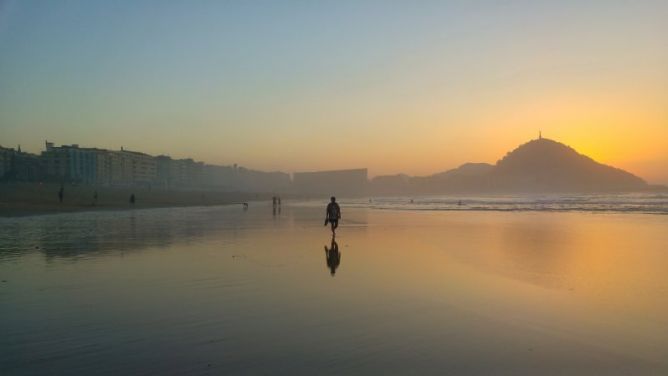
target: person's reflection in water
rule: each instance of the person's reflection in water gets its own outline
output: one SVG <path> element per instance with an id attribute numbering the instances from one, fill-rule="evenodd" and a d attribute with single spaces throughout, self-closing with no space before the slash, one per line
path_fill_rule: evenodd
<path id="1" fill-rule="evenodd" d="M 332 237 L 330 248 L 328 250 L 327 246 L 324 246 L 326 255 L 326 260 L 327 266 L 330 270 L 331 275 L 334 276 L 337 269 L 340 263 L 341 257 L 341 253 L 339 252 L 338 245 L 336 242 L 334 237 Z"/>

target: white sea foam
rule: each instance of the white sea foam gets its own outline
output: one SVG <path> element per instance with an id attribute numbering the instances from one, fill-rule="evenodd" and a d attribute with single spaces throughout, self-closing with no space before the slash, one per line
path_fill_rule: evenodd
<path id="1" fill-rule="evenodd" d="M 595 212 L 623 212 L 657 214 L 668 214 L 668 195 L 662 194 L 617 194 L 595 195 L 572 195 L 528 195 L 506 196 L 443 196 L 385 197 L 358 199 L 341 199 L 342 204 L 349 207 L 365 207 L 373 209 L 413 210 L 457 211 L 465 210 L 486 211 L 572 211 Z"/>

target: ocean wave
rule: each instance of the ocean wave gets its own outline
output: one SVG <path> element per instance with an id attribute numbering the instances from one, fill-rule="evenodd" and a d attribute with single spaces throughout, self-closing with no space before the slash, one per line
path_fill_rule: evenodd
<path id="1" fill-rule="evenodd" d="M 445 196 L 410 197 L 388 197 L 365 199 L 342 200 L 342 204 L 349 207 L 356 207 L 383 210 L 445 211 L 503 211 L 507 212 L 524 211 L 557 212 L 609 212 L 651 214 L 668 214 L 668 195 L 646 194 L 626 194 L 624 195 L 576 195 L 524 196 L 459 197 Z"/>

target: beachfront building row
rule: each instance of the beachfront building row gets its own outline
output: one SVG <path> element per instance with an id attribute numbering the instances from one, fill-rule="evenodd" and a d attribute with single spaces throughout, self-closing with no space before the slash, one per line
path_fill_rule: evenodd
<path id="1" fill-rule="evenodd" d="M 197 162 L 192 159 L 173 159 L 169 156 L 161 155 L 155 157 L 156 165 L 156 172 L 157 182 L 159 186 L 169 188 L 188 188 L 197 187 L 202 185 L 202 178 L 204 170 L 204 162 Z"/>
<path id="2" fill-rule="evenodd" d="M 11 164 L 12 156 L 14 149 L 4 147 L 0 146 L 0 178 L 3 178 L 11 169 Z"/>
<path id="3" fill-rule="evenodd" d="M 82 148 L 75 144 L 71 145 L 55 146 L 51 142 L 46 142 L 46 149 L 41 156 L 45 166 L 45 171 L 47 179 L 87 184 L 106 185 L 151 185 L 157 181 L 157 161 L 152 157 L 143 153 L 121 149 L 120 151 L 113 151 L 95 148 Z"/>
<path id="4" fill-rule="evenodd" d="M 165 155 L 153 156 L 140 152 L 127 150 L 122 147 L 118 150 L 110 150 L 80 146 L 76 144 L 57 146 L 47 141 L 43 152 L 39 155 L 21 152 L 20 148 L 16 149 L 0 147 L 0 180 L 9 181 L 33 181 L 82 184 L 104 186 L 137 186 L 149 188 L 183 190 L 215 190 L 220 191 L 294 193 L 310 196 L 335 193 L 341 195 L 359 195 L 365 193 L 368 182 L 367 169 L 308 172 L 298 172 L 292 176 L 283 172 L 271 172 L 257 171 L 234 165 L 224 166 L 207 164 L 189 159 L 174 159 Z"/>
<path id="5" fill-rule="evenodd" d="M 76 144 L 57 146 L 47 141 L 43 152 L 39 155 L 25 153 L 9 148 L 0 148 L 0 180 L 11 181 L 43 181 L 108 186 L 140 186 L 150 188 L 179 189 L 211 189 L 229 191 L 272 192 L 288 192 L 291 183 L 290 175 L 286 173 L 256 171 L 237 166 L 225 166 L 209 165 L 189 159 L 174 159 L 165 155 L 153 156 L 140 152 L 127 150 L 122 147 L 118 150 L 110 150 L 80 146 Z M 27 169 L 26 159 L 30 161 L 31 168 Z"/>
<path id="6" fill-rule="evenodd" d="M 40 179 L 43 175 L 42 162 L 38 155 L 22 152 L 20 146 L 15 149 L 0 146 L 0 180 L 9 181 L 34 181 Z"/>

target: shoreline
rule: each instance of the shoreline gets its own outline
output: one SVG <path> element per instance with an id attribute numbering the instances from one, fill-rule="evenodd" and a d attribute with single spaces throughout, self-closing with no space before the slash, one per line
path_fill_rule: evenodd
<path id="1" fill-rule="evenodd" d="M 35 205 L 0 203 L 0 218 L 18 218 L 34 216 L 51 215 L 88 212 L 97 212 L 120 211 L 137 210 L 167 208 L 200 207 L 231 206 L 232 205 L 241 205 L 243 202 L 223 202 L 219 203 L 199 204 L 176 204 L 154 205 L 116 206 L 51 206 Z M 249 200 L 245 202 L 257 202 L 265 200 Z"/>

